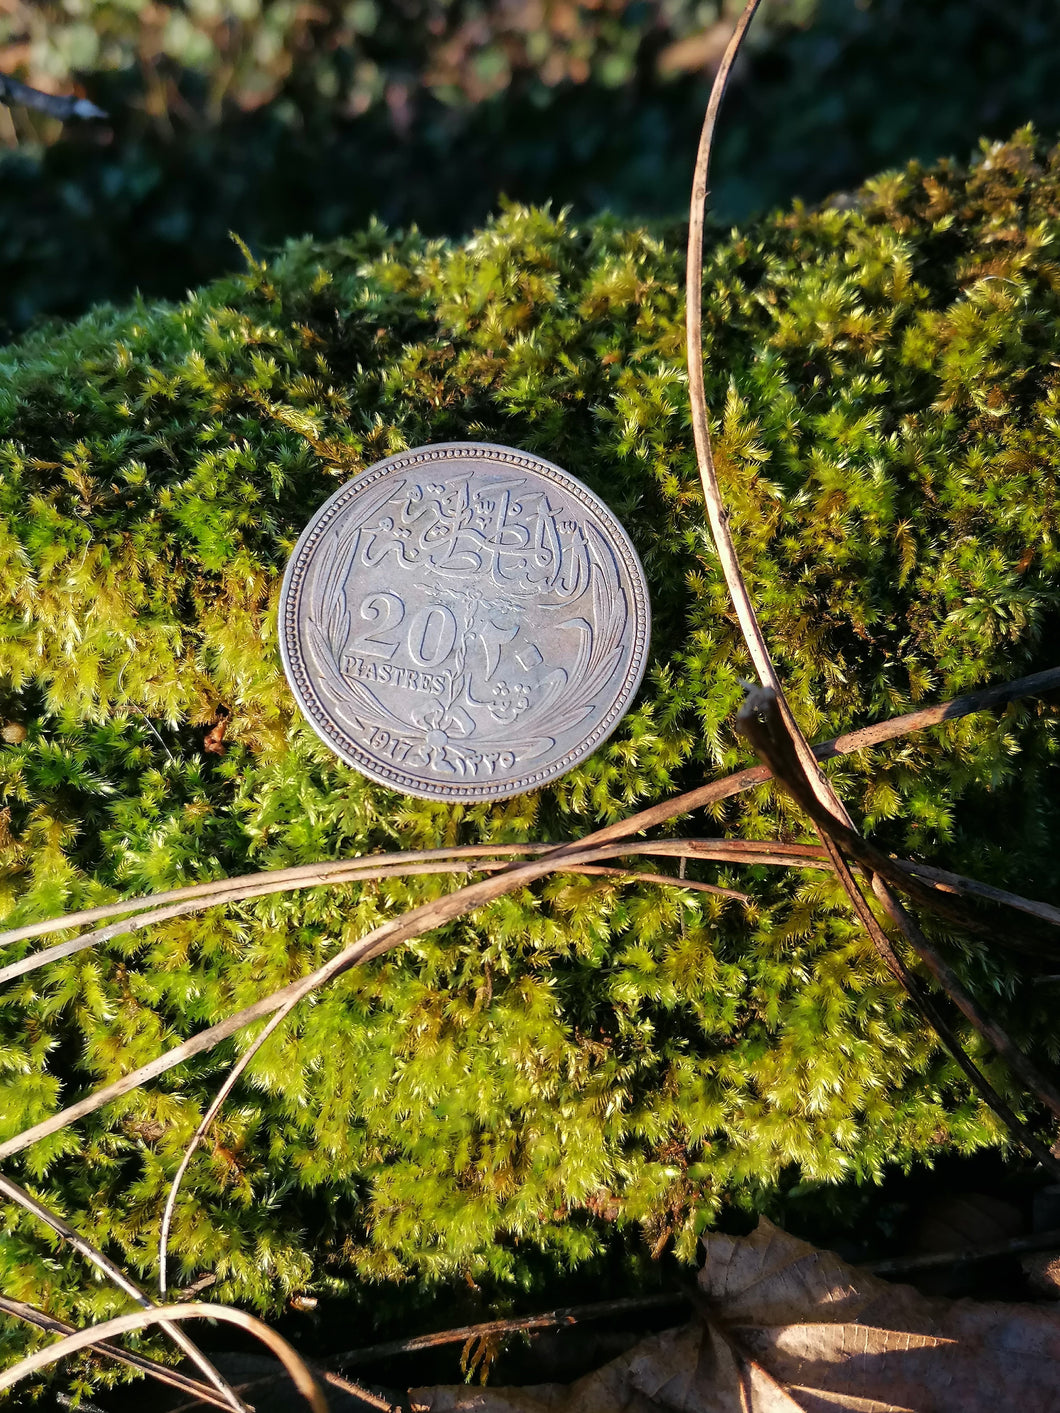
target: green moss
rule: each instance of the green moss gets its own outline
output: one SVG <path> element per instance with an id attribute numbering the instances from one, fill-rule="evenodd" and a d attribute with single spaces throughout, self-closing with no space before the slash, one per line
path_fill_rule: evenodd
<path id="1" fill-rule="evenodd" d="M 0 352 L 0 661 L 4 712 L 29 733 L 0 752 L 7 924 L 99 901 L 248 870 L 395 847 L 568 837 L 748 761 L 731 723 L 748 665 L 704 524 L 685 401 L 680 235 L 512 208 L 461 246 L 370 231 L 329 245 L 293 244 L 281 259 L 169 305 L 100 311 Z M 179 1278 L 216 1272 L 216 1297 L 274 1311 L 291 1290 L 452 1275 L 522 1280 L 539 1251 L 561 1265 L 601 1250 L 611 1223 L 672 1235 L 682 1258 L 726 1203 L 757 1205 L 783 1181 L 875 1178 L 887 1163 L 1002 1142 L 1002 1136 L 884 973 L 828 876 L 702 867 L 699 875 L 750 890 L 754 903 L 560 876 L 335 982 L 266 1047 L 193 1165 L 173 1223 Z M 879 178 L 846 210 L 788 211 L 711 244 L 704 281 L 707 373 L 720 473 L 754 597 L 797 714 L 815 738 L 1056 662 L 1060 572 L 1055 466 L 1060 447 L 1060 269 L 1052 258 L 1060 201 L 1060 159 L 1025 131 L 965 172 L 949 165 Z M 646 685 L 615 738 L 550 790 L 502 804 L 452 807 L 394 796 L 334 760 L 297 716 L 276 653 L 275 605 L 285 560 L 312 509 L 370 462 L 407 446 L 464 436 L 518 444 L 565 465 L 605 497 L 633 534 L 650 580 L 657 627 Z M 376 922 L 453 885 L 433 877 L 274 897 L 167 923 L 60 962 L 13 985 L 2 999 L 0 1127 L 7 1136 L 313 966 Z M 829 766 L 845 799 L 882 845 L 1055 898 L 1057 708 L 1023 702 Z M 117 1258 L 150 1280 L 166 1185 L 234 1050 L 228 1045 L 26 1153 L 25 1178 Z M 120 1306 L 19 1216 L 7 1213 L 0 1287 L 73 1319 Z M 1058 1058 L 1046 991 L 1029 984 L 999 953 L 949 937 L 949 952 L 988 1004 L 1045 1057 Z M 795 811 L 765 786 L 679 828 L 739 837 L 810 837 Z M 203 735 L 222 705 L 231 713 L 224 759 L 203 753 Z"/>

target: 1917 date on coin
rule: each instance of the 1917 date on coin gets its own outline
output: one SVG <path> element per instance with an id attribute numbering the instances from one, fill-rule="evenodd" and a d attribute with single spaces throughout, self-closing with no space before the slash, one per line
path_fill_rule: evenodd
<path id="1" fill-rule="evenodd" d="M 419 447 L 378 463 L 334 495 L 303 532 L 288 565 L 280 600 L 280 646 L 287 678 L 311 725 L 341 758 L 375 780 L 413 795 L 454 800 L 501 799 L 538 787 L 585 759 L 615 729 L 641 682 L 647 654 L 651 616 L 643 571 L 625 529 L 585 485 L 552 464 L 517 450 L 476 442 Z"/>

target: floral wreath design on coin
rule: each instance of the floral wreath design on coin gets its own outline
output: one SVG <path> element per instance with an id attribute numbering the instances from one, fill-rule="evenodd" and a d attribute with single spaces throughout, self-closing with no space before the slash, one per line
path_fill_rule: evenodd
<path id="1" fill-rule="evenodd" d="M 640 682 L 646 658 L 649 614 L 643 572 L 625 532 L 601 501 L 566 472 L 513 451 L 481 443 L 425 448 L 392 457 L 335 494 L 291 558 L 281 600 L 281 645 L 289 678 L 317 733 L 344 758 L 378 781 L 428 797 L 487 799 L 513 795 L 553 779 L 590 754 L 617 722 Z M 422 571 L 426 614 L 446 624 L 444 671 L 431 675 L 431 696 L 402 715 L 381 698 L 376 683 L 394 680 L 387 663 L 369 664 L 350 653 L 358 628 L 350 582 L 351 552 L 341 514 L 356 497 L 361 516 L 352 544 L 370 564 L 375 536 L 398 561 Z M 420 486 L 401 477 L 439 459 L 451 464 L 465 458 L 488 462 L 490 471 L 522 471 L 547 480 L 589 514 L 582 523 L 558 522 L 555 512 L 535 519 L 537 539 L 532 545 L 524 525 L 487 526 L 472 472 Z M 510 674 L 497 676 L 501 644 L 515 637 L 528 610 L 541 611 L 542 602 L 575 645 L 573 656 L 535 683 Z M 385 740 L 399 767 L 374 757 L 365 746 L 341 733 L 319 698 L 298 641 L 299 600 L 311 553 L 322 552 L 328 567 L 316 594 L 321 612 L 302 615 L 306 642 L 326 677 L 328 692 L 362 740 Z M 585 738 L 557 758 L 533 769 L 556 743 L 557 712 L 563 734 L 587 720 L 605 692 L 611 701 Z M 487 596 L 481 585 L 481 555 L 468 559 L 470 544 L 506 558 L 509 571 Z M 385 626 L 395 596 L 383 592 L 362 600 L 361 615 L 376 614 Z M 396 496 L 412 484 L 401 525 L 389 513 Z M 570 616 L 561 617 L 565 600 L 573 605 Z"/>

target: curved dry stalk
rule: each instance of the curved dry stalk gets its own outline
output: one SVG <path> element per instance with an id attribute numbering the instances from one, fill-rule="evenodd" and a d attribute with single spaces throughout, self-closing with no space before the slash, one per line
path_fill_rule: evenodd
<path id="1" fill-rule="evenodd" d="M 829 848 L 829 859 L 875 949 L 898 983 L 908 994 L 922 1016 L 935 1031 L 973 1087 L 1009 1130 L 1011 1134 L 1053 1174 L 1060 1177 L 1060 1163 L 1019 1118 L 967 1053 L 933 998 L 906 968 L 881 927 L 855 881 L 843 853 L 833 843 L 829 834 L 821 834 Z M 877 893 L 883 888 L 882 881 L 869 873 L 870 882 Z M 881 900 L 885 906 L 893 905 L 893 895 L 884 894 Z M 814 798 L 807 782 L 806 795 Z"/>
<path id="2" fill-rule="evenodd" d="M 158 1260 L 160 1294 L 164 1296 L 167 1288 L 168 1240 L 177 1197 L 184 1177 L 197 1150 L 241 1076 L 265 1043 L 297 1006 L 300 996 L 295 995 L 277 1012 L 234 1063 L 203 1117 L 187 1147 L 169 1189 L 160 1228 Z M 653 882 L 674 883 L 686 888 L 689 881 L 662 875 L 627 874 L 622 870 L 584 864 L 579 866 L 576 871 L 622 877 L 643 878 Z M 711 885 L 700 885 L 709 891 L 722 893 L 749 902 L 748 895 L 715 888 Z"/>
<path id="3" fill-rule="evenodd" d="M 849 871 L 844 855 L 849 853 L 867 873 L 874 893 L 936 980 L 978 1032 L 983 1035 L 1033 1093 L 1060 1118 L 1060 1090 L 983 1011 L 888 887 L 886 877 L 895 873 L 892 861 L 828 812 L 815 795 L 799 761 L 773 692 L 752 688 L 738 716 L 738 727 L 796 802 L 814 821 L 827 847 L 831 843 L 836 868 L 859 917 L 880 954 L 970 1078 L 1008 1128 L 1051 1171 L 1060 1178 L 1060 1163 L 1027 1129 L 972 1062 L 932 1000 L 898 958 Z M 925 902 L 918 889 L 927 889 L 913 875 L 904 875 L 904 887 Z"/>
<path id="4" fill-rule="evenodd" d="M 409 939 L 451 921 L 524 886 L 568 863 L 573 870 L 607 852 L 598 842 L 611 836 L 615 826 L 610 825 L 574 844 L 563 845 L 540 859 L 508 865 L 494 876 L 466 886 L 383 923 L 311 973 L 262 998 L 30 1128 L 0 1144 L 0 1161 L 21 1151 L 198 1054 L 204 1053 L 235 1033 L 285 1007 L 291 998 L 301 998 L 355 965 L 371 960 Z M 751 851 L 754 862 L 764 862 L 787 849 L 795 866 L 816 866 L 808 860 L 823 858 L 808 845 L 776 845 L 754 840 L 758 848 Z M 718 849 L 719 857 L 733 859 L 736 850 L 750 847 L 740 841 L 696 841 L 696 856 L 708 847 Z M 660 853 L 679 853 L 688 842 L 661 841 L 648 847 Z M 615 848 L 620 855 L 629 849 Z"/>
<path id="5" fill-rule="evenodd" d="M 733 64 L 761 0 L 749 0 L 736 25 L 712 85 L 698 147 L 691 193 L 686 269 L 686 355 L 692 428 L 704 501 L 721 568 L 745 644 L 761 683 L 774 692 L 809 777 L 820 801 L 851 824 L 844 807 L 816 766 L 816 759 L 787 702 L 746 584 L 729 526 L 729 513 L 721 494 L 710 435 L 703 368 L 702 305 L 704 224 L 716 122 Z"/>
<path id="6" fill-rule="evenodd" d="M 316 870 L 296 878 L 265 873 L 249 876 L 253 883 L 197 895 L 163 908 L 155 908 L 30 955 L 0 969 L 0 984 L 115 938 L 178 917 L 227 903 L 319 886 L 435 874 L 490 872 L 509 867 L 509 860 L 484 858 L 479 862 L 461 862 L 462 849 L 441 849 L 416 853 L 408 864 L 399 855 L 373 855 Z M 631 869 L 600 870 L 587 864 L 570 865 L 555 872 L 602 872 L 618 877 L 711 893 L 743 902 L 750 901 L 747 894 L 717 885 Z M 672 855 L 677 851 L 650 843 L 633 848 L 611 845 L 592 853 L 592 858 L 657 853 Z M 557 849 L 557 845 L 512 846 L 512 852 L 543 856 Z M 473 859 L 488 850 L 476 845 Z M 710 857 L 709 850 L 699 850 L 698 857 Z M 437 854 L 441 859 L 423 858 L 424 854 Z M 396 860 L 378 866 L 378 859 Z M 729 860 L 727 851 L 720 856 Z"/>
<path id="7" fill-rule="evenodd" d="M 488 871 L 507 866 L 510 860 L 492 856 L 527 854 L 538 857 L 557 849 L 556 844 L 529 844 L 520 846 L 470 846 L 361 856 L 324 865 L 269 871 L 136 899 L 92 911 L 98 915 L 128 914 L 139 907 L 148 909 L 27 957 L 0 969 L 0 984 L 79 951 L 167 920 L 211 907 L 267 895 L 341 883 L 378 881 L 390 877 Z M 75 927 L 87 914 L 74 914 L 32 927 L 35 934 Z M 21 939 L 32 930 L 28 928 L 0 936 L 0 945 Z M 746 896 L 703 883 L 701 889 L 741 898 Z M 638 854 L 653 852 L 650 845 L 636 848 Z M 680 880 L 656 876 L 655 881 L 676 882 Z"/>
<path id="8" fill-rule="evenodd" d="M 775 699 L 770 691 L 758 689 L 750 692 L 737 720 L 740 729 L 796 802 L 809 815 L 819 829 L 834 837 L 836 844 L 865 870 L 879 899 L 890 913 L 893 903 L 887 883 L 892 882 L 928 909 L 938 906 L 937 894 L 916 876 L 916 865 L 907 873 L 855 831 L 828 816 L 813 794 L 787 733 Z M 992 1044 L 1020 1077 L 1053 1113 L 1060 1118 L 1060 1088 L 1023 1054 L 1001 1027 L 984 1014 L 951 968 L 927 939 L 911 917 L 896 918 L 917 954 L 974 1027 Z"/>
<path id="9" fill-rule="evenodd" d="M 348 870 L 399 862 L 426 862 L 438 858 L 467 859 L 527 853 L 544 853 L 558 846 L 551 844 L 503 845 L 483 844 L 448 848 L 403 851 L 368 855 L 240 875 L 123 900 L 40 921 L 0 933 L 0 945 L 4 946 L 53 932 L 134 913 L 148 907 L 155 908 L 175 902 L 209 897 L 215 894 L 225 894 L 244 887 L 251 888 L 266 878 L 278 883 L 299 880 L 302 887 L 333 881 L 336 875 Z"/>
<path id="10" fill-rule="evenodd" d="M 286 1340 L 262 1321 L 233 1307 L 195 1302 L 186 1304 L 154 1308 L 114 1318 L 68 1336 L 28 1356 L 0 1374 L 0 1391 L 9 1389 L 25 1378 L 78 1351 L 121 1334 L 144 1329 L 160 1324 L 168 1328 L 190 1319 L 212 1319 L 235 1325 L 258 1339 L 280 1360 L 296 1388 L 315 1413 L 328 1413 L 328 1406 L 319 1386 L 301 1357 Z"/>
<path id="11" fill-rule="evenodd" d="M 561 846 L 553 844 L 472 845 L 454 849 L 427 850 L 363 856 L 235 876 L 86 909 L 0 932 L 0 946 L 180 901 L 232 893 L 241 888 L 253 888 L 260 880 L 303 880 L 301 887 L 334 881 L 340 871 L 361 866 L 379 866 L 398 861 L 411 862 L 440 857 L 467 859 L 520 854 L 542 854 Z M 812 752 L 818 761 L 833 759 L 1024 697 L 1060 689 L 1060 667 L 1049 669 L 863 727 L 815 745 Z M 601 840 L 626 837 L 683 814 L 746 791 L 772 778 L 767 767 L 759 765 L 702 786 L 620 821 L 595 837 Z"/>
<path id="12" fill-rule="evenodd" d="M 120 1268 L 82 1236 L 61 1217 L 6 1175 L 0 1173 L 0 1195 L 24 1209 L 51 1228 L 135 1302 L 146 1309 L 155 1309 L 154 1302 Z M 186 1357 L 195 1365 L 222 1397 L 225 1406 L 242 1413 L 247 1413 L 246 1406 L 219 1372 L 184 1331 L 176 1327 L 167 1329 L 168 1335 Z"/>
<path id="13" fill-rule="evenodd" d="M 728 512 L 721 497 L 710 436 L 703 368 L 702 303 L 704 225 L 714 136 L 718 115 L 736 56 L 761 0 L 749 0 L 736 25 L 714 79 L 699 140 L 692 185 L 686 264 L 686 355 L 693 434 L 705 503 L 722 568 L 745 642 L 759 674 L 773 679 L 776 675 L 742 573 L 728 525 Z"/>
<path id="14" fill-rule="evenodd" d="M 313 870 L 301 877 L 290 878 L 286 870 L 247 876 L 252 881 L 232 880 L 230 886 L 221 888 L 182 890 L 190 896 L 164 907 L 152 906 L 149 898 L 136 901 L 148 904 L 150 909 L 28 956 L 0 969 L 0 985 L 45 965 L 122 936 L 186 915 L 231 902 L 241 902 L 260 897 L 319 886 L 347 883 L 377 881 L 390 877 L 473 871 L 471 865 L 458 863 L 458 851 L 438 850 L 447 860 L 435 862 L 414 858 L 410 863 L 400 863 L 400 855 L 371 856 Z M 544 846 L 539 852 L 546 852 L 550 846 Z"/>
<path id="15" fill-rule="evenodd" d="M 197 1405 L 204 1403 L 225 1409 L 230 1405 L 209 1386 L 156 1361 L 104 1341 L 91 1345 L 95 1351 L 172 1387 L 193 1395 Z M 76 1327 L 23 1302 L 0 1295 L 0 1313 L 33 1325 L 47 1333 L 63 1336 L 76 1333 Z"/>
<path id="16" fill-rule="evenodd" d="M 451 921 L 548 874 L 562 862 L 591 861 L 596 836 L 590 835 L 578 845 L 565 845 L 541 859 L 509 865 L 499 873 L 424 904 L 377 927 L 312 972 L 264 997 L 56 1114 L 0 1144 L 0 1161 L 9 1157 L 190 1058 L 208 1050 L 231 1035 L 308 994 L 354 966 L 377 957 L 401 943 Z"/>
<path id="17" fill-rule="evenodd" d="M 244 1071 L 268 1039 L 280 1026 L 297 1004 L 299 998 L 295 997 L 274 1014 L 248 1047 L 236 1060 L 203 1117 L 186 1149 L 169 1189 L 160 1227 L 158 1259 L 159 1269 L 159 1292 L 164 1298 L 167 1288 L 168 1242 L 173 1212 L 182 1181 L 199 1146 Z"/>
<path id="18" fill-rule="evenodd" d="M 252 874 L 215 884 L 206 884 L 92 910 L 93 915 L 123 913 L 124 919 L 32 954 L 0 969 L 0 985 L 44 966 L 134 931 L 214 906 L 313 887 L 431 874 L 492 872 L 509 866 L 506 859 L 482 857 L 486 854 L 523 853 L 542 857 L 562 847 L 580 849 L 579 842 L 560 845 L 532 844 L 491 849 L 487 845 L 410 852 L 407 861 L 402 854 L 368 855 L 324 865 Z M 721 862 L 785 864 L 798 867 L 801 858 L 828 860 L 824 849 L 803 845 L 773 845 L 767 841 L 689 839 L 640 842 L 630 848 L 610 846 L 592 852 L 589 857 L 650 856 L 696 857 Z M 943 891 L 977 897 L 1015 908 L 1060 927 L 1060 909 L 942 869 L 893 858 L 893 868 L 935 884 L 933 895 Z M 748 894 L 717 885 L 638 870 L 600 868 L 587 862 L 554 871 L 598 874 L 710 893 L 747 903 Z M 33 927 L 34 932 L 65 930 L 87 914 L 74 914 Z M 963 911 L 953 918 L 974 931 L 985 932 L 985 925 Z M 178 893 L 182 900 L 164 908 L 151 906 Z M 127 913 L 134 907 L 150 908 L 130 918 Z M 762 856 L 748 856 L 751 850 L 762 850 Z M 935 911 L 942 910 L 936 896 Z"/>
<path id="19" fill-rule="evenodd" d="M 823 773 L 787 702 L 749 596 L 729 528 L 729 515 L 721 496 L 712 452 L 703 375 L 702 321 L 703 225 L 715 123 L 733 61 L 759 0 L 747 0 L 713 85 L 701 135 L 693 181 L 686 273 L 686 342 L 692 423 L 704 499 L 723 573 L 747 649 L 765 690 L 750 690 L 740 717 L 744 731 L 774 775 L 778 775 L 776 759 L 768 755 L 754 735 L 754 702 L 767 699 L 799 789 L 795 797 L 811 818 L 854 909 L 878 951 L 1002 1120 L 1038 1154 L 1049 1154 L 1020 1123 L 972 1063 L 934 1006 L 904 969 L 867 904 L 846 863 L 842 850 L 850 852 L 868 869 L 872 888 L 909 943 L 925 959 L 926 940 L 885 881 L 890 868 L 875 876 L 866 855 L 855 853 L 851 845 L 862 842 L 848 811 Z M 1034 1074 L 1034 1090 L 1055 1110 L 1056 1091 L 995 1024 L 989 1023 L 936 954 L 928 964 L 974 1025 L 1002 1045 L 1010 1062 L 1025 1081 Z"/>

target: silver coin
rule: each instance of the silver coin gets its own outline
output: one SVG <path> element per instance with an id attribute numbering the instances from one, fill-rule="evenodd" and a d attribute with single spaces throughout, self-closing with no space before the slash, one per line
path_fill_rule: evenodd
<path id="1" fill-rule="evenodd" d="M 650 631 L 649 600 L 642 567 L 625 530 L 595 494 L 560 468 L 527 453 L 492 444 L 454 443 L 422 447 L 389 457 L 338 491 L 316 515 L 298 541 L 285 574 L 279 612 L 281 654 L 289 684 L 312 727 L 342 759 L 376 781 L 412 795 L 451 800 L 495 800 L 540 787 L 586 758 L 617 727 L 643 677 Z"/>

